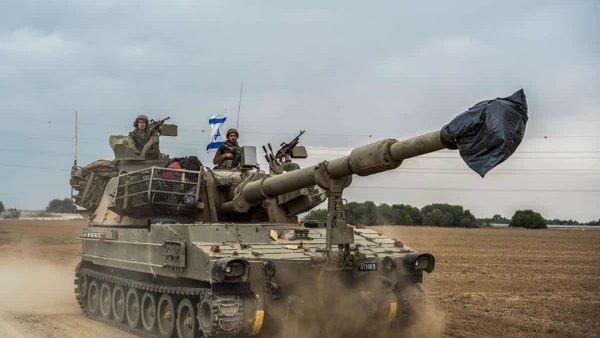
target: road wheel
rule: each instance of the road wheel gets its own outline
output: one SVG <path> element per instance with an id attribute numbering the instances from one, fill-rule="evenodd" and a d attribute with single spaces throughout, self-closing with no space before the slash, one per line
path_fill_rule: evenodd
<path id="1" fill-rule="evenodd" d="M 152 332 L 155 326 L 156 320 L 156 303 L 155 298 L 153 294 L 148 292 L 144 292 L 141 301 L 141 315 L 142 325 L 145 330 L 149 332 Z"/>
<path id="2" fill-rule="evenodd" d="M 96 315 L 98 311 L 99 303 L 99 291 L 97 283 L 94 279 L 93 279 L 89 285 L 87 293 L 87 308 L 88 312 L 92 315 Z"/>
<path id="3" fill-rule="evenodd" d="M 99 301 L 100 313 L 103 318 L 108 319 L 110 318 L 111 312 L 111 303 L 112 305 L 111 296 L 112 296 L 111 287 L 107 282 L 103 282 L 100 288 L 100 294 L 99 292 L 100 297 Z"/>
<path id="4" fill-rule="evenodd" d="M 178 337 L 187 338 L 191 338 L 196 336 L 197 329 L 196 320 L 196 314 L 192 303 L 189 299 L 185 299 L 180 302 L 177 312 L 176 325 L 177 329 Z"/>
<path id="5" fill-rule="evenodd" d="M 133 329 L 137 328 L 140 318 L 140 300 L 139 291 L 131 287 L 126 294 L 126 317 L 128 326 Z"/>
<path id="6" fill-rule="evenodd" d="M 162 294 L 158 301 L 157 308 L 157 322 L 160 336 L 166 338 L 170 338 L 174 336 L 176 323 L 175 321 L 176 317 L 176 313 L 175 304 L 172 297 L 166 294 Z"/>
<path id="7" fill-rule="evenodd" d="M 114 319 L 120 323 L 124 321 L 126 308 L 125 307 L 125 294 L 123 288 L 120 286 L 116 286 L 113 288 L 111 302 L 113 314 Z"/>

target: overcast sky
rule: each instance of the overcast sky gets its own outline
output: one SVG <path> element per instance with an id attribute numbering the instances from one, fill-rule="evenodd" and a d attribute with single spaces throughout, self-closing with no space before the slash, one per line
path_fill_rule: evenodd
<path id="1" fill-rule="evenodd" d="M 349 200 L 412 204 L 420 207 L 431 202 L 460 203 L 480 218 L 498 213 L 510 217 L 516 209 L 532 208 L 548 218 L 571 218 L 584 221 L 600 218 L 600 37 L 600 1 L 345 1 L 218 1 L 1 1 L 0 10 L 0 199 L 7 207 L 44 208 L 50 199 L 69 196 L 68 174 L 73 161 L 73 113 L 78 110 L 80 122 L 79 164 L 86 164 L 98 158 L 113 159 L 107 136 L 129 133 L 135 116 L 141 112 L 157 119 L 168 116 L 180 126 L 180 137 L 162 140 L 162 150 L 172 156 L 196 155 L 209 164 L 211 156 L 204 151 L 208 138 L 208 117 L 228 111 L 229 127 L 235 126 L 241 81 L 244 88 L 239 126 L 241 143 L 249 145 L 278 144 L 303 129 L 307 130 L 302 142 L 309 147 L 309 164 L 344 155 L 350 148 L 386 137 L 401 139 L 437 129 L 479 100 L 506 96 L 523 87 L 528 97 L 530 118 L 524 142 L 515 155 L 482 179 L 468 169 L 453 152 L 445 151 L 406 161 L 399 170 L 374 177 L 356 179 L 345 195 Z"/>

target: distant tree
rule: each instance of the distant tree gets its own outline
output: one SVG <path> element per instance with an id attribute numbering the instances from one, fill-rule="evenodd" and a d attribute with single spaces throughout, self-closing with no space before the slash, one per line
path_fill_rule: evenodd
<path id="1" fill-rule="evenodd" d="M 327 219 L 327 210 L 325 209 L 314 209 L 307 213 L 303 218 L 303 220 L 307 220 L 326 221 Z"/>
<path id="2" fill-rule="evenodd" d="M 531 229 L 547 228 L 546 224 L 546 220 L 538 213 L 532 210 L 526 209 L 528 210 L 517 210 L 511 219 L 509 226 L 512 227 L 521 227 Z"/>
<path id="3" fill-rule="evenodd" d="M 362 221 L 361 223 L 367 225 L 376 225 L 377 223 L 377 208 L 374 202 L 372 201 L 365 201 L 363 204 L 364 211 Z"/>
<path id="4" fill-rule="evenodd" d="M 383 203 L 376 207 L 376 224 L 383 225 L 397 224 L 394 221 L 394 209 L 390 206 L 387 204 Z"/>
<path id="5" fill-rule="evenodd" d="M 591 221 L 586 224 L 588 225 L 600 225 L 600 219 L 596 220 L 598 221 Z"/>
<path id="6" fill-rule="evenodd" d="M 506 224 L 510 223 L 510 220 L 504 217 L 499 214 L 495 214 L 491 219 L 492 222 L 495 223 Z"/>
<path id="7" fill-rule="evenodd" d="M 355 225 L 358 224 L 361 217 L 360 208 L 361 203 L 355 202 L 349 202 L 346 206 L 345 210 L 346 212 L 346 217 L 347 223 Z"/>
<path id="8" fill-rule="evenodd" d="M 346 207 L 346 212 L 347 222 L 350 224 L 354 224 L 373 225 L 377 224 L 377 208 L 373 201 L 366 201 L 362 203 L 354 202 L 348 203 Z"/>
<path id="9" fill-rule="evenodd" d="M 479 224 L 483 224 L 487 226 L 489 226 L 493 224 L 507 224 L 511 221 L 510 220 L 504 217 L 499 214 L 496 214 L 490 218 L 483 218 L 477 219 L 477 220 Z"/>
<path id="10" fill-rule="evenodd" d="M 439 209 L 436 208 L 431 210 L 424 213 L 423 221 L 423 225 L 446 226 L 453 226 L 452 221 L 450 215 L 445 213 Z"/>
<path id="11" fill-rule="evenodd" d="M 66 198 L 62 200 L 58 199 L 54 199 L 50 201 L 48 206 L 46 209 L 47 212 L 62 213 L 75 213 L 77 209 L 70 198 Z"/>
<path id="12" fill-rule="evenodd" d="M 479 227 L 479 224 L 476 218 L 471 214 L 469 210 L 465 210 L 459 220 L 458 226 L 461 227 L 472 228 Z"/>
<path id="13" fill-rule="evenodd" d="M 417 208 L 409 205 L 401 204 L 393 204 L 392 208 L 394 212 L 393 215 L 393 224 L 402 225 L 420 225 L 422 221 L 422 216 L 421 211 Z"/>
<path id="14" fill-rule="evenodd" d="M 5 209 L 5 208 L 2 202 L 0 200 L 0 213 L 4 211 Z"/>
<path id="15" fill-rule="evenodd" d="M 449 227 L 478 227 L 479 223 L 475 217 L 471 214 L 469 210 L 463 210 L 462 206 L 437 203 L 435 204 L 431 204 L 426 206 L 421 209 L 421 213 L 423 218 L 422 223 L 424 225 L 431 225 Z"/>
<path id="16" fill-rule="evenodd" d="M 547 225 L 548 224 L 563 225 L 580 225 L 580 223 L 578 221 L 570 219 L 569 220 L 553 219 L 551 220 L 546 220 Z"/>

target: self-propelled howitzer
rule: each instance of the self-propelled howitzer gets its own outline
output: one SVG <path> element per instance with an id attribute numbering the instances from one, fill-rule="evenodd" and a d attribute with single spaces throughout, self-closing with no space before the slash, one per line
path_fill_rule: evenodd
<path id="1" fill-rule="evenodd" d="M 411 305 L 425 272 L 433 272 L 435 261 L 431 254 L 417 252 L 397 241 L 371 230 L 347 225 L 342 198 L 343 190 L 350 185 L 353 174 L 365 176 L 397 168 L 403 160 L 445 148 L 458 149 L 468 165 L 482 176 L 513 153 L 523 137 L 527 118 L 524 94 L 520 91 L 507 98 L 481 102 L 439 130 L 402 141 L 387 139 L 356 148 L 349 155 L 293 171 L 270 175 L 253 169 L 252 149 L 243 149 L 242 166 L 235 170 L 211 169 L 195 165 L 190 159 L 178 159 L 176 167 L 167 156 L 151 161 L 123 153 L 125 139 L 111 138 L 116 159 L 73 170 L 72 183 L 76 202 L 90 211 L 90 225 L 82 231 L 81 262 L 76 271 L 76 295 L 85 315 L 142 336 L 163 337 L 230 337 L 265 336 L 348 337 L 350 332 L 359 336 L 374 336 L 373 330 L 401 329 L 412 309 Z M 297 215 L 313 208 L 327 198 L 328 218 L 326 222 L 297 225 Z"/>

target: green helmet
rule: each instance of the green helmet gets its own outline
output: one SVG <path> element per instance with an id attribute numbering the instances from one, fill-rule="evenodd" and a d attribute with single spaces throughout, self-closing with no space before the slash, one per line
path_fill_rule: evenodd
<path id="1" fill-rule="evenodd" d="M 147 126 L 149 124 L 149 120 L 147 116 L 142 114 L 139 114 L 134 121 L 133 125 L 136 129 L 137 127 L 137 123 L 139 119 L 145 120 Z"/>
<path id="2" fill-rule="evenodd" d="M 239 137 L 239 133 L 238 133 L 237 129 L 233 128 L 229 128 L 231 129 L 228 129 L 226 133 L 226 138 L 227 136 L 228 138 L 229 134 L 234 133 Z"/>

